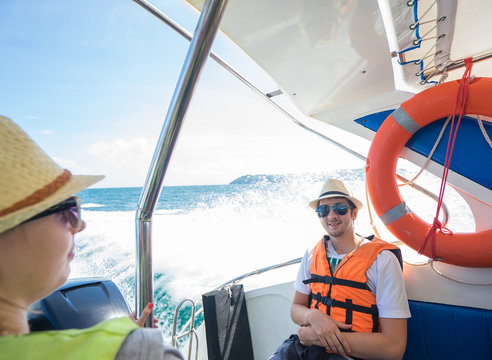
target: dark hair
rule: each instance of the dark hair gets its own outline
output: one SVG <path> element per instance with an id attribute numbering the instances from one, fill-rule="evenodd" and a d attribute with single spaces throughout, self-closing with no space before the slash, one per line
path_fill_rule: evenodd
<path id="1" fill-rule="evenodd" d="M 351 199 L 346 198 L 348 202 L 350 207 L 352 208 L 356 208 L 355 204 L 350 200 Z"/>

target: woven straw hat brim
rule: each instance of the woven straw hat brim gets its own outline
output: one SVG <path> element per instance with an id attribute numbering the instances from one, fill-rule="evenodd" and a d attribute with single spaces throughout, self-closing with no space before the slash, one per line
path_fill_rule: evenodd
<path id="1" fill-rule="evenodd" d="M 313 209 L 316 210 L 319 202 L 322 198 L 323 199 L 338 197 L 338 198 L 343 197 L 351 200 L 357 208 L 358 209 L 360 210 L 363 206 L 362 202 L 355 198 L 350 196 L 338 195 L 326 195 L 328 196 L 323 196 L 309 202 L 309 206 Z"/>
<path id="2" fill-rule="evenodd" d="M 85 189 L 103 179 L 105 177 L 103 176 L 77 175 L 73 175 L 67 183 L 56 191 L 41 201 L 37 203 L 0 217 L 0 234 L 20 224 L 26 220 L 38 214 L 56 204 Z"/>
<path id="3" fill-rule="evenodd" d="M 353 197 L 342 181 L 335 179 L 327 179 L 322 188 L 320 196 L 316 199 L 309 202 L 309 206 L 316 211 L 319 201 L 323 199 L 342 197 L 348 199 L 353 202 L 357 209 L 361 209 L 363 206 L 362 202 L 357 199 Z"/>

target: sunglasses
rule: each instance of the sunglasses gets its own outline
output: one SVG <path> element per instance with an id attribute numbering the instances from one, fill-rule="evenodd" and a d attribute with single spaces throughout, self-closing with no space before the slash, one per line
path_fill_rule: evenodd
<path id="1" fill-rule="evenodd" d="M 57 213 L 62 213 L 70 224 L 74 229 L 78 230 L 82 227 L 81 210 L 81 202 L 79 197 L 73 196 L 53 206 L 29 219 L 23 223 L 33 220 L 48 216 Z"/>
<path id="2" fill-rule="evenodd" d="M 327 216 L 330 212 L 330 208 L 338 215 L 342 216 L 346 214 L 351 207 L 346 204 L 342 203 L 337 203 L 332 206 L 328 205 L 319 205 L 316 210 L 317 214 L 318 214 L 319 218 L 323 218 Z"/>

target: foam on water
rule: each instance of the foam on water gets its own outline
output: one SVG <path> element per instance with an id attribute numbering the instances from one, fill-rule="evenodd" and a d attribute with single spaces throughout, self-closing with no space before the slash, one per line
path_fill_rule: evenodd
<path id="1" fill-rule="evenodd" d="M 91 203 L 85 203 L 80 206 L 84 209 L 88 209 L 93 208 L 105 207 L 104 206 L 103 204 Z"/>

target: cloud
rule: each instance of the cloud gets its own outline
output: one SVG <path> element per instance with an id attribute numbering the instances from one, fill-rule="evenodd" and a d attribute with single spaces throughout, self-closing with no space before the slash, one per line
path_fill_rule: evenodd
<path id="1" fill-rule="evenodd" d="M 140 159 L 143 157 L 148 157 L 152 155 L 152 147 L 146 138 L 142 137 L 128 140 L 126 139 L 117 139 L 110 142 L 106 141 L 101 141 L 90 145 L 87 150 L 90 154 L 103 160 L 104 162 L 114 164 L 115 162 L 128 164 L 128 161 Z"/>
<path id="2" fill-rule="evenodd" d="M 102 141 L 92 144 L 87 147 L 87 151 L 101 162 L 101 168 L 95 170 L 99 173 L 106 174 L 105 186 L 134 186 L 143 184 L 153 153 L 153 147 L 148 139 L 142 137 L 131 139 L 118 139 L 111 141 Z"/>
<path id="3" fill-rule="evenodd" d="M 55 133 L 53 130 L 47 129 L 46 130 L 42 130 L 41 133 L 41 134 L 46 135 L 51 135 Z"/>
<path id="4" fill-rule="evenodd" d="M 72 160 L 70 160 L 54 156 L 53 159 L 57 164 L 63 168 L 68 169 L 74 174 L 85 174 L 89 171 L 83 166 Z"/>

